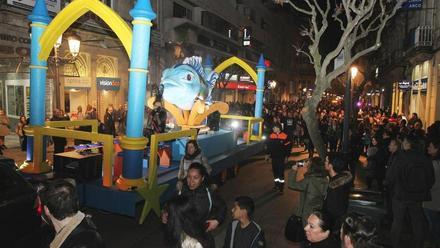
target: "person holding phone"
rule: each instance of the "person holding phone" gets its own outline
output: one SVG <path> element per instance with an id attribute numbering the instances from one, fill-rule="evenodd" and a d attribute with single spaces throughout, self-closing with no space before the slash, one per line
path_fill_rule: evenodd
<path id="1" fill-rule="evenodd" d="M 308 217 L 316 210 L 320 210 L 322 208 L 328 185 L 327 174 L 322 159 L 318 157 L 313 157 L 305 162 L 301 169 L 301 162 L 293 166 L 288 176 L 288 184 L 289 188 L 300 192 L 300 199 L 296 214 L 302 218 L 303 226 L 306 226 Z"/>

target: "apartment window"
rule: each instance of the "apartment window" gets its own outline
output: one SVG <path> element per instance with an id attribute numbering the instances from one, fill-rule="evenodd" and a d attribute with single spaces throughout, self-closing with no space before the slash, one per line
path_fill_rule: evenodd
<path id="1" fill-rule="evenodd" d="M 181 18 L 185 18 L 191 20 L 192 20 L 192 11 L 177 3 L 173 3 L 173 16 L 176 17 Z"/>
<path id="2" fill-rule="evenodd" d="M 203 26 L 212 30 L 218 33 L 230 38 L 234 40 L 238 40 L 238 29 L 228 22 L 224 20 L 220 17 L 207 11 L 203 11 L 202 14 L 202 24 Z"/>

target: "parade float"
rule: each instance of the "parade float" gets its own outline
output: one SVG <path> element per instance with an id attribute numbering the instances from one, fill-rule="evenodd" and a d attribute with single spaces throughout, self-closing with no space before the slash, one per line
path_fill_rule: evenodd
<path id="1" fill-rule="evenodd" d="M 201 57 L 188 57 L 183 62 L 163 71 L 160 88 L 165 109 L 174 117 L 180 130 L 167 133 L 152 135 L 147 148 L 148 141 L 143 135 L 144 105 L 152 107 L 155 97 L 146 100 L 146 84 L 147 80 L 151 22 L 156 17 L 149 0 L 137 0 L 130 14 L 133 18 L 131 27 L 114 11 L 99 0 L 73 0 L 51 20 L 48 14 L 44 0 L 37 0 L 30 16 L 32 37 L 31 43 L 30 116 L 30 126 L 26 131 L 28 138 L 27 159 L 20 168 L 22 172 L 31 175 L 52 172 L 52 165 L 46 160 L 44 136 L 52 136 L 79 139 L 100 142 L 102 149 L 102 173 L 98 179 L 78 184 L 78 191 L 83 205 L 131 216 L 137 216 L 136 206 L 143 203 L 142 213 L 139 218 L 141 224 L 150 211 L 160 214 L 160 203 L 175 194 L 174 187 L 168 187 L 176 182 L 178 163 L 183 155 L 186 142 L 189 138 L 197 140 L 204 154 L 208 159 L 215 175 L 262 150 L 262 114 L 265 67 L 263 55 L 261 55 L 255 70 L 242 60 L 234 56 L 214 67 L 208 55 L 203 62 Z M 77 121 L 45 122 L 43 113 L 45 108 L 45 87 L 48 57 L 58 37 L 64 33 L 76 20 L 89 11 L 100 17 L 119 38 L 130 60 L 127 122 L 126 134 L 116 143 L 111 135 L 97 133 L 97 121 Z M 255 109 L 255 116 L 227 116 L 228 104 L 212 100 L 211 94 L 219 74 L 231 65 L 238 65 L 246 71 L 257 85 Z M 247 121 L 247 136 L 244 144 L 238 145 L 231 130 L 222 130 L 198 134 L 199 130 L 205 128 L 204 122 L 207 116 L 216 111 L 220 112 L 223 119 L 234 119 Z M 157 155 L 162 142 L 167 142 L 170 148 L 167 166 L 160 166 Z M 92 126 L 92 132 L 87 132 L 55 128 L 71 126 Z M 150 156 L 145 156 L 147 150 Z"/>

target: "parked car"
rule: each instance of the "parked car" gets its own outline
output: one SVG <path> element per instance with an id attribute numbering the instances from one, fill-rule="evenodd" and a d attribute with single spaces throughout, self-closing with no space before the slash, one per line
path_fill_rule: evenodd
<path id="1" fill-rule="evenodd" d="M 1 247 L 9 248 L 28 247 L 40 247 L 41 243 L 41 216 L 42 208 L 41 203 L 36 191 L 33 187 L 17 170 L 14 160 L 3 157 L 0 157 L 0 241 Z"/>

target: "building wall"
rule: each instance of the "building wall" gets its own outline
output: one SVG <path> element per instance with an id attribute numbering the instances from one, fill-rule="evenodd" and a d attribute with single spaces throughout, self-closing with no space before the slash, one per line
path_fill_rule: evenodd
<path id="1" fill-rule="evenodd" d="M 393 92 L 393 110 L 408 115 L 414 112 L 418 113 L 424 123 L 425 127 L 440 119 L 440 103 L 438 99 L 439 93 L 439 67 L 438 63 L 440 56 L 438 49 L 440 46 L 440 16 L 438 12 L 440 5 L 437 0 L 423 0 L 423 9 L 413 10 L 400 10 L 383 34 L 382 48 L 378 52 L 382 62 L 383 74 L 389 74 L 384 76 L 386 83 L 397 85 L 399 81 L 407 80 L 413 82 L 423 80 L 427 80 L 427 87 L 426 91 L 421 90 L 419 86 L 407 92 L 403 91 L 396 86 Z M 415 34 L 426 27 L 433 31 L 425 36 Z M 430 39 L 432 43 L 419 43 Z"/>
<path id="2" fill-rule="evenodd" d="M 301 75 L 295 73 L 293 69 L 299 63 L 291 63 L 296 57 L 294 51 L 291 46 L 296 38 L 298 23 L 292 11 L 284 11 L 269 1 L 242 0 L 240 5 L 234 0 L 219 1 L 215 0 L 176 0 L 160 2 L 162 9 L 158 9 L 159 22 L 163 26 L 159 27 L 164 43 L 164 51 L 167 47 L 167 44 L 180 44 L 186 49 L 185 56 L 197 55 L 202 56 L 209 54 L 214 57 L 214 63 L 216 64 L 231 56 L 237 56 L 245 60 L 254 68 L 260 53 L 272 61 L 271 71 L 266 74 L 266 79 L 275 79 L 281 84 L 287 84 L 291 82 L 297 83 L 305 80 L 300 79 Z M 237 40 L 221 34 L 202 25 L 202 15 L 204 11 L 214 14 L 227 22 L 238 30 L 247 27 L 252 27 L 252 47 L 247 47 L 242 46 L 241 32 L 239 32 Z M 182 18 L 173 17 L 173 7 L 175 3 L 187 9 L 192 14 Z M 211 39 L 212 44 L 201 44 L 197 38 L 200 34 Z M 215 41 L 219 41 L 232 48 L 225 51 L 216 48 Z M 164 63 L 166 67 L 179 61 L 180 58 L 173 57 Z M 187 24 L 175 27 L 180 22 L 187 22 Z M 169 50 L 174 47 L 170 45 Z M 286 23 L 280 26 L 279 23 Z"/>
<path id="3" fill-rule="evenodd" d="M 121 44 L 105 23 L 93 14 L 89 12 L 81 18 L 79 22 L 74 24 L 75 28 L 69 28 L 69 31 L 75 31 L 81 38 L 80 58 L 73 64 L 60 65 L 59 69 L 60 73 L 60 95 L 61 109 L 70 110 L 71 114 L 75 115 L 77 106 L 81 105 L 84 111 L 87 104 L 97 107 L 101 119 L 108 104 L 113 104 L 116 108 L 127 101 L 129 59 Z M 32 10 L 18 8 L 4 4 L 0 4 L 0 84 L 1 90 L 0 108 L 6 108 L 6 80 L 22 80 L 24 88 L 29 76 L 30 51 L 29 24 L 27 17 Z M 103 93 L 97 90 L 96 81 L 99 71 L 97 60 L 99 56 L 113 57 L 115 70 L 114 77 L 121 78 L 121 86 L 119 91 Z M 133 0 L 126 1 L 113 1 L 115 11 L 121 15 L 125 20 L 131 20 L 128 12 L 133 6 Z M 47 77 L 49 83 L 55 81 L 56 68 L 49 58 Z M 68 53 L 67 41 L 65 36 L 59 51 L 62 56 Z M 51 106 L 46 101 L 47 117 L 51 116 Z M 74 83 L 72 87 L 64 87 L 67 79 Z M 83 75 L 73 73 L 75 66 Z M 22 61 L 18 71 L 16 71 L 18 61 Z M 65 105 L 65 100 L 70 98 L 70 104 Z M 47 98 L 52 98 L 49 90 Z"/>

